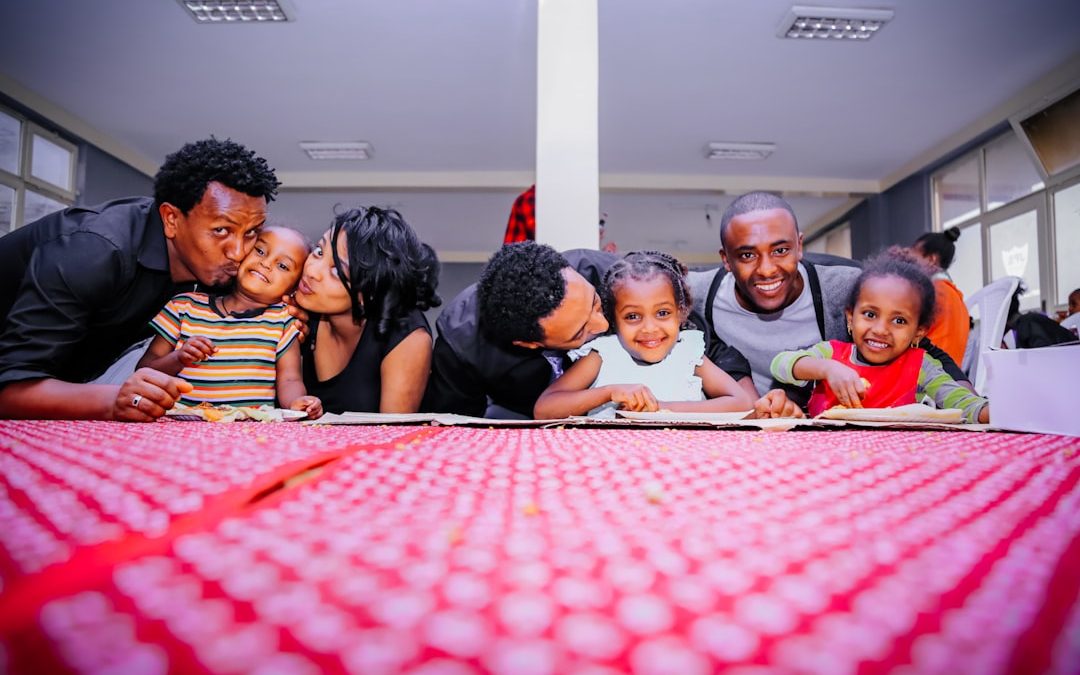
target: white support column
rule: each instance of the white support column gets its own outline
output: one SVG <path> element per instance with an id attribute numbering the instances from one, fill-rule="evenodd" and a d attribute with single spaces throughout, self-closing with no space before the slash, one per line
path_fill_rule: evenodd
<path id="1" fill-rule="evenodd" d="M 538 81 L 536 193 L 536 236 L 538 241 L 550 245 L 560 251 L 575 248 L 599 248 L 598 88 L 598 29 L 597 0 L 538 0 Z"/>

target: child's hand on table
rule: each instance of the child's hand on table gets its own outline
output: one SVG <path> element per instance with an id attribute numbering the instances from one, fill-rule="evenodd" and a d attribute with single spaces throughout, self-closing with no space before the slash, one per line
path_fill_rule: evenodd
<path id="1" fill-rule="evenodd" d="M 650 389 L 646 385 L 635 384 L 631 385 L 608 385 L 611 396 L 610 400 L 618 404 L 618 408 L 635 412 L 654 412 L 659 410 L 659 404 Z"/>
<path id="2" fill-rule="evenodd" d="M 308 419 L 317 419 L 323 415 L 323 410 L 321 400 L 317 397 L 309 395 L 305 395 L 296 399 L 290 404 L 289 408 L 293 410 L 300 410 L 306 412 Z"/>

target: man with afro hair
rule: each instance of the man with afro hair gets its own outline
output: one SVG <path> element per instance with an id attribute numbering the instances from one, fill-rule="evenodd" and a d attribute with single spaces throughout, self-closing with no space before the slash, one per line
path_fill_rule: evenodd
<path id="1" fill-rule="evenodd" d="M 591 250 L 574 250 L 562 255 L 549 247 L 531 241 L 506 245 L 493 255 L 482 272 L 479 282 L 465 289 L 447 305 L 437 321 L 438 334 L 434 346 L 432 370 L 422 408 L 426 411 L 447 412 L 476 416 L 531 416 L 535 400 L 550 382 L 566 352 L 607 331 L 608 327 L 595 286 L 617 258 L 609 254 Z"/>
<path id="2" fill-rule="evenodd" d="M 447 412 L 482 417 L 531 417 L 536 399 L 569 362 L 565 353 L 609 331 L 596 287 L 617 259 L 613 254 L 592 250 L 574 250 L 561 254 L 546 246 L 530 241 L 503 246 L 488 262 L 478 283 L 467 288 L 450 302 L 437 321 L 438 335 L 434 345 L 432 369 L 422 409 L 433 412 Z M 718 350 L 714 361 L 737 379 L 750 375 L 748 365 L 735 350 Z"/>
<path id="3" fill-rule="evenodd" d="M 265 221 L 267 204 L 275 196 L 280 183 L 266 161 L 235 142 L 213 138 L 188 144 L 167 158 L 155 178 L 154 198 L 131 197 L 93 206 L 77 206 L 49 215 L 0 238 L 0 418 L 150 420 L 160 417 L 190 385 L 151 369 L 139 369 L 120 385 L 89 384 L 130 345 L 148 334 L 149 322 L 172 296 L 197 284 L 210 287 L 231 283 Z"/>

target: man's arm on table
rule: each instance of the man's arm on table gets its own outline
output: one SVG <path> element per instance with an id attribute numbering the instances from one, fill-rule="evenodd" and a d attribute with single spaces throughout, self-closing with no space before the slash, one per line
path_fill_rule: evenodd
<path id="1" fill-rule="evenodd" d="M 71 383 L 49 378 L 12 382 L 0 389 L 0 417 L 11 419 L 88 419 L 130 421 L 153 421 L 174 405 L 181 391 L 190 391 L 191 384 L 150 369 L 140 369 L 121 385 L 85 384 Z M 141 396 L 138 407 L 133 404 L 136 395 Z"/>
<path id="2" fill-rule="evenodd" d="M 9 314 L 0 345 L 0 418 L 57 418 L 148 420 L 161 415 L 176 400 L 173 394 L 190 385 L 155 371 L 137 372 L 121 386 L 80 384 L 61 381 L 54 376 L 55 371 L 73 357 L 72 350 L 84 337 L 94 309 L 113 293 L 115 284 L 125 277 L 121 255 L 113 245 L 101 237 L 86 232 L 61 237 L 41 245 L 31 258 L 22 286 Z M 137 394 L 148 400 L 137 409 L 131 404 Z"/>

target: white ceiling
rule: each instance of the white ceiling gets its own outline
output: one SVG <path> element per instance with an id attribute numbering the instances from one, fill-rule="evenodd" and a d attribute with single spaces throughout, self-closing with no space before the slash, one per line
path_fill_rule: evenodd
<path id="1" fill-rule="evenodd" d="M 380 199 L 395 202 L 439 250 L 486 251 L 498 244 L 513 195 L 531 181 L 535 158 L 536 0 L 291 0 L 296 21 L 280 25 L 197 26 L 174 0 L 1 0 L 0 89 L 148 172 L 182 143 L 212 134 L 241 141 L 269 159 L 289 187 L 326 187 L 335 192 L 286 192 L 274 207 L 281 217 L 326 224 L 332 203 Z M 628 246 L 667 241 L 673 249 L 715 250 L 715 240 L 703 238 L 705 208 L 726 205 L 731 194 L 755 187 L 828 195 L 800 197 L 796 209 L 807 224 L 846 202 L 844 194 L 878 191 L 1007 116 L 1048 81 L 1080 81 L 1080 3 L 1075 0 L 845 0 L 838 5 L 894 8 L 896 17 L 869 42 L 841 43 L 782 40 L 774 35 L 791 2 L 786 0 L 599 0 L 601 186 L 622 188 L 624 193 L 606 192 L 601 205 Z M 300 140 L 367 140 L 375 147 L 370 162 L 312 162 L 296 145 Z M 707 141 L 774 141 L 778 150 L 764 162 L 715 162 L 703 158 Z"/>

